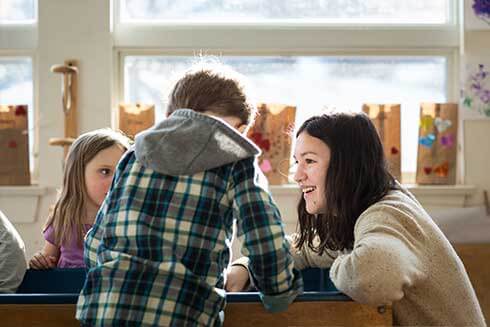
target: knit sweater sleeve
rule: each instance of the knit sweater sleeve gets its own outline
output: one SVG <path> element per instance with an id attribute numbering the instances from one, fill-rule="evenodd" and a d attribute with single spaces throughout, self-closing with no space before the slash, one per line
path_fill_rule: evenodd
<path id="1" fill-rule="evenodd" d="M 337 257 L 343 252 L 325 249 L 321 256 L 305 244 L 300 248 L 297 245 L 297 241 L 299 237 L 298 233 L 293 233 L 287 237 L 290 243 L 290 248 L 292 256 L 293 255 L 295 267 L 300 270 L 307 268 L 313 267 L 318 268 L 329 268 L 332 264 L 336 257 Z M 317 238 L 313 242 L 319 242 Z"/>
<path id="2" fill-rule="evenodd" d="M 426 250 L 423 244 L 423 232 L 415 221 L 394 207 L 375 205 L 372 210 L 368 210 L 358 219 L 354 231 L 354 244 L 352 252 L 340 256 L 333 262 L 330 272 L 330 276 L 336 287 L 356 301 L 373 305 L 379 305 L 390 304 L 404 297 L 404 290 L 426 278 L 423 261 L 423 254 Z"/>

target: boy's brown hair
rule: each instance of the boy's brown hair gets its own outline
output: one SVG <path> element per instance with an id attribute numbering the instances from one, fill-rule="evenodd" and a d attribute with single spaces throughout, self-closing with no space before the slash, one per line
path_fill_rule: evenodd
<path id="1" fill-rule="evenodd" d="M 208 111 L 224 117 L 229 116 L 236 117 L 240 119 L 244 125 L 250 125 L 255 118 L 256 108 L 250 99 L 250 95 L 245 92 L 246 87 L 245 77 L 226 65 L 215 63 L 202 63 L 194 66 L 183 75 L 177 82 L 170 93 L 166 116 L 170 116 L 176 109 L 191 109 L 197 112 L 204 112 Z"/>

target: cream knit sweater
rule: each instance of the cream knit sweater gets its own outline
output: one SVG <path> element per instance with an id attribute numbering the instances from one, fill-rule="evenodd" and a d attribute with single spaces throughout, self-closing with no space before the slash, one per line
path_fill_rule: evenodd
<path id="1" fill-rule="evenodd" d="M 361 214 L 354 228 L 354 246 L 351 252 L 330 252 L 319 256 L 306 247 L 300 250 L 293 247 L 292 252 L 295 258 L 295 266 L 300 269 L 307 267 L 330 267 L 330 276 L 336 287 L 356 301 L 376 306 L 386 304 L 392 305 L 395 325 L 406 326 L 486 326 L 478 301 L 463 264 L 446 238 L 414 197 L 406 190 L 392 192 Z"/>

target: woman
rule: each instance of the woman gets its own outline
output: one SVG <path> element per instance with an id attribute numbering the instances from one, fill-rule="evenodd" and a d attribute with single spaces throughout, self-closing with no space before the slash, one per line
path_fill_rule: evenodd
<path id="1" fill-rule="evenodd" d="M 392 178 L 388 171 L 381 142 L 375 129 L 368 117 L 363 114 L 328 114 L 308 119 L 298 131 L 294 156 L 297 164 L 297 170 L 294 177 L 303 193 L 298 205 L 299 233 L 292 236 L 291 251 L 295 259 L 295 268 L 315 267 L 330 268 L 330 277 L 337 288 L 356 301 L 376 306 L 388 304 L 392 305 L 395 325 L 412 326 L 485 326 L 485 322 L 475 293 L 462 263 L 448 241 L 427 213 L 413 196 Z M 227 290 L 242 289 L 248 281 L 248 275 L 241 265 L 243 259 L 229 270 Z"/>

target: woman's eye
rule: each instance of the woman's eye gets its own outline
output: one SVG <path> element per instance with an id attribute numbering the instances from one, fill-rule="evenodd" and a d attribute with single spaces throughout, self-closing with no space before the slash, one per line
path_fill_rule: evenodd
<path id="1" fill-rule="evenodd" d="M 100 173 L 103 175 L 110 175 L 111 171 L 111 170 L 107 168 L 102 168 L 104 169 L 100 169 Z"/>
<path id="2" fill-rule="evenodd" d="M 309 164 L 315 163 L 315 161 L 311 159 L 305 159 L 305 161 L 308 165 Z"/>

